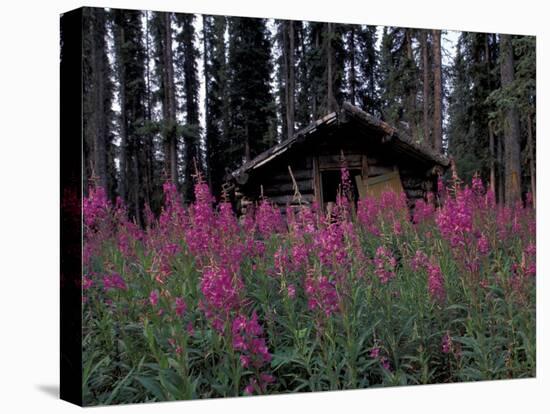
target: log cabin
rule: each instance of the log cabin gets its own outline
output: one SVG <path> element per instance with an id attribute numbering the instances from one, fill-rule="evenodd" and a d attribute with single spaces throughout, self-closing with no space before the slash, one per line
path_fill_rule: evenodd
<path id="1" fill-rule="evenodd" d="M 427 197 L 427 193 L 436 189 L 438 175 L 443 174 L 450 164 L 449 159 L 425 145 L 415 142 L 404 132 L 348 103 L 344 103 L 341 109 L 327 115 L 257 156 L 229 174 L 227 178 L 240 211 L 245 211 L 248 206 L 265 196 L 282 209 L 290 205 L 317 203 L 325 208 L 335 201 L 341 178 L 341 166 L 346 165 L 349 171 L 355 197 L 376 196 L 387 190 L 404 191 L 410 207 L 414 208 L 416 200 Z"/>

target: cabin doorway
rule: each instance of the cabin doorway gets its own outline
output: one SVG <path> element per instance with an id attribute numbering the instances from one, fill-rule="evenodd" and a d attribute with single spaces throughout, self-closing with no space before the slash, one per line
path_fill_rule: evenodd
<path id="1" fill-rule="evenodd" d="M 320 172 L 321 202 L 325 209 L 330 205 L 336 203 L 337 194 L 341 189 L 341 173 L 340 169 L 331 169 L 329 170 L 324 170 Z M 357 176 L 361 176 L 361 169 L 349 169 L 350 179 L 353 201 L 356 203 L 359 198 L 359 192 L 355 177 Z"/>

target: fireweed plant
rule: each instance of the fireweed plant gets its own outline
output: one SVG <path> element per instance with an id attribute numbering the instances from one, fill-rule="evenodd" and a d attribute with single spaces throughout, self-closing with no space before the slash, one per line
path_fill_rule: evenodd
<path id="1" fill-rule="evenodd" d="M 327 214 L 316 205 L 302 205 L 282 212 L 265 199 L 241 218 L 235 215 L 229 203 L 215 204 L 207 185 L 198 176 L 194 203 L 185 208 L 173 183 L 164 184 L 164 207 L 158 219 L 146 208 L 144 229 L 129 221 L 122 201 L 111 204 L 102 188 L 90 188 L 84 204 L 83 346 L 83 383 L 85 404 L 90 405 L 346 389 L 393 385 L 423 384 L 528 377 L 535 376 L 535 212 L 529 201 L 511 208 L 495 204 L 495 198 L 476 177 L 470 185 L 461 185 L 455 176 L 446 189 L 440 181 L 438 192 L 409 210 L 404 195 L 387 192 L 376 198 L 360 199 L 356 206 L 345 196 L 350 177 L 344 167 L 342 190 L 335 207 Z"/>

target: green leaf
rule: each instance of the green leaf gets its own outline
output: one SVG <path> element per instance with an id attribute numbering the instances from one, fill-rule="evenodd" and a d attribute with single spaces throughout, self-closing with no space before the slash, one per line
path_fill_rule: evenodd
<path id="1" fill-rule="evenodd" d="M 163 401 L 167 399 L 164 394 L 158 381 L 152 378 L 138 376 L 138 377 L 134 378 L 149 392 L 155 397 L 157 401 Z"/>

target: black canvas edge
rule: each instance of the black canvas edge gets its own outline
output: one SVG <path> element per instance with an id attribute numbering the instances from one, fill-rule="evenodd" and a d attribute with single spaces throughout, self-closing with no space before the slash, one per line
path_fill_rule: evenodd
<path id="1" fill-rule="evenodd" d="M 60 17 L 60 227 L 60 399 L 82 406 L 82 293 L 81 289 L 82 273 L 82 102 L 82 8 L 63 13 Z"/>

